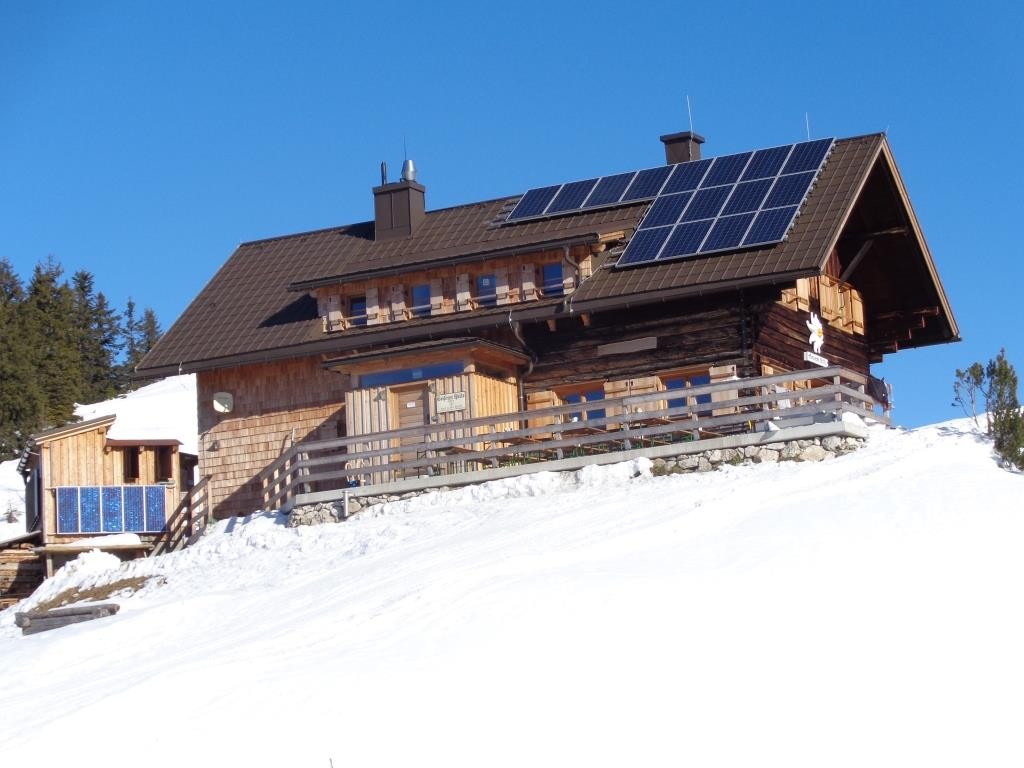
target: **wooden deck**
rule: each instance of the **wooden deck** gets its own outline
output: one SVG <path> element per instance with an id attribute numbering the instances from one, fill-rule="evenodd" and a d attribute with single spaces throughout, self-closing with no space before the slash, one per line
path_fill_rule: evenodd
<path id="1" fill-rule="evenodd" d="M 889 423 L 865 392 L 865 378 L 837 366 L 755 378 L 733 380 L 676 391 L 604 399 L 594 406 L 606 415 L 589 419 L 586 408 L 573 404 L 464 420 L 456 424 L 436 424 L 329 440 L 301 442 L 287 450 L 260 475 L 265 509 L 288 509 L 297 504 L 468 483 L 538 471 L 573 469 L 589 464 L 619 461 L 643 455 L 654 457 L 701 451 L 712 448 L 759 444 L 832 435 L 860 435 L 842 416 L 849 412 L 866 420 Z M 691 404 L 667 407 L 685 394 Z M 704 394 L 712 397 L 712 403 L 695 403 Z"/>

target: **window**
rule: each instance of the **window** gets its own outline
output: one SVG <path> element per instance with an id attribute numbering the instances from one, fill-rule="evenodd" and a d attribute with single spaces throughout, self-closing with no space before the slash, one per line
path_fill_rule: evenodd
<path id="1" fill-rule="evenodd" d="M 545 264 L 542 268 L 542 285 L 543 295 L 547 297 L 564 296 L 564 289 L 562 263 Z"/>
<path id="2" fill-rule="evenodd" d="M 561 395 L 561 399 L 564 404 L 591 403 L 603 401 L 605 397 L 603 386 L 599 388 L 587 389 L 574 392 L 568 392 Z M 563 415 L 563 420 L 575 422 L 576 421 L 600 419 L 605 418 L 606 412 L 604 408 L 592 408 L 579 412 L 573 412 Z"/>
<path id="3" fill-rule="evenodd" d="M 477 305 L 483 307 L 490 307 L 495 306 L 497 301 L 496 280 L 494 274 L 488 275 L 481 275 L 477 277 L 476 286 L 476 297 Z"/>
<path id="4" fill-rule="evenodd" d="M 164 482 L 172 480 L 173 476 L 173 467 L 174 451 L 173 446 L 157 446 L 154 451 L 155 464 L 154 467 L 155 471 L 154 476 L 157 482 Z"/>
<path id="5" fill-rule="evenodd" d="M 410 368 L 363 374 L 359 375 L 359 387 L 364 388 L 395 385 L 428 379 L 456 375 L 464 372 L 464 364 L 460 361 L 456 361 L 423 366 L 418 368 Z"/>
<path id="6" fill-rule="evenodd" d="M 133 446 L 124 448 L 122 452 L 123 468 L 123 478 L 124 482 L 136 482 L 139 478 L 139 448 Z"/>
<path id="7" fill-rule="evenodd" d="M 349 297 L 349 321 L 351 325 L 360 326 L 365 326 L 367 323 L 367 307 L 365 295 Z"/>
<path id="8" fill-rule="evenodd" d="M 685 390 L 689 387 L 701 386 L 710 383 L 710 376 L 705 373 L 698 374 L 672 374 L 662 378 L 666 390 L 672 391 Z M 667 399 L 667 408 L 685 407 L 690 401 L 694 404 L 708 404 L 712 402 L 711 394 L 702 394 L 693 399 L 685 396 Z M 708 415 L 710 411 L 702 411 L 697 415 Z"/>
<path id="9" fill-rule="evenodd" d="M 412 306 L 409 311 L 413 317 L 423 317 L 431 315 L 431 288 L 429 284 L 419 284 L 412 287 Z"/>

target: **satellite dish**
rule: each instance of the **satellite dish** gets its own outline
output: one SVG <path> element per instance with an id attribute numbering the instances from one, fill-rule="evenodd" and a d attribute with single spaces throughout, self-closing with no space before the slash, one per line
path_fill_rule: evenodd
<path id="1" fill-rule="evenodd" d="M 230 413 L 233 409 L 233 397 L 231 393 L 225 392 L 218 392 L 213 395 L 212 405 L 215 412 L 220 413 Z"/>

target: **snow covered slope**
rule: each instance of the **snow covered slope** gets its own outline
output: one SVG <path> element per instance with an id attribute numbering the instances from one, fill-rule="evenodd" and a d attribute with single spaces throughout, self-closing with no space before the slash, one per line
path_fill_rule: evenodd
<path id="1" fill-rule="evenodd" d="M 24 496 L 25 487 L 23 479 L 17 470 L 18 460 L 14 459 L 6 462 L 0 462 L 0 542 L 17 537 L 25 533 Z M 16 522 L 8 522 L 8 510 L 13 510 Z"/>
<path id="2" fill-rule="evenodd" d="M 289 529 L 266 513 L 223 523 L 192 549 L 118 567 L 108 555 L 90 554 L 44 587 L 45 592 L 125 576 L 158 574 L 165 579 L 124 600 L 116 617 L 22 638 L 9 611 L 0 614 L 0 764 L 13 765 L 45 746 L 45 764 L 95 765 L 384 766 L 850 766 L 1021 765 L 1024 761 L 1024 631 L 1019 600 L 1024 574 L 1024 477 L 996 468 L 989 446 L 962 421 L 913 431 L 876 431 L 867 449 L 826 463 L 738 466 L 707 474 L 652 478 L 640 462 L 558 476 L 542 474 L 408 500 L 335 526 Z"/>

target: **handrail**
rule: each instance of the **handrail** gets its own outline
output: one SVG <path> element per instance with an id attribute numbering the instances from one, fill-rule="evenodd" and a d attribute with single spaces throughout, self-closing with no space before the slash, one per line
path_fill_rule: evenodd
<path id="1" fill-rule="evenodd" d="M 426 469 L 428 473 L 483 463 L 496 467 L 499 461 L 527 461 L 531 455 L 560 459 L 567 450 L 612 450 L 686 432 L 696 438 L 708 430 L 747 431 L 768 420 L 808 418 L 827 413 L 836 420 L 846 411 L 887 424 L 888 419 L 873 412 L 874 400 L 864 392 L 865 377 L 838 366 L 725 381 L 682 389 L 608 398 L 590 403 L 576 403 L 332 439 L 300 442 L 290 447 L 259 475 L 267 508 L 277 507 L 321 483 L 349 483 L 360 477 L 374 485 Z M 726 392 L 734 395 L 728 399 L 696 403 L 696 397 Z M 798 381 L 813 385 L 804 389 L 775 389 Z M 530 426 L 529 421 L 556 419 L 555 423 Z M 587 412 L 605 410 L 601 418 L 587 418 Z M 420 444 L 400 444 L 409 438 L 421 438 Z M 567 414 L 579 414 L 579 421 L 564 421 Z M 684 399 L 686 404 L 667 407 L 669 401 Z"/>
<path id="2" fill-rule="evenodd" d="M 207 489 L 211 476 L 207 475 L 203 477 L 183 495 L 171 516 L 167 519 L 164 529 L 154 541 L 153 555 L 180 549 L 193 542 L 209 523 L 210 515 L 209 500 Z"/>

